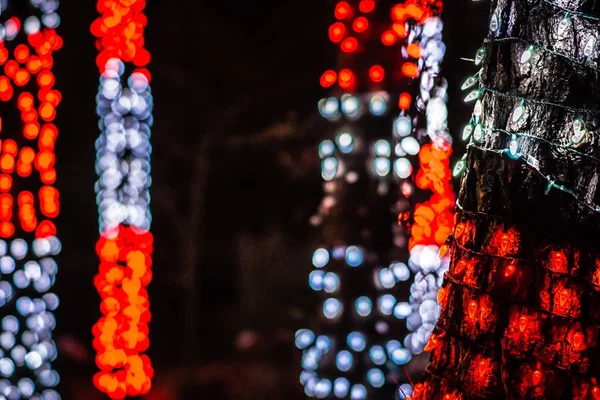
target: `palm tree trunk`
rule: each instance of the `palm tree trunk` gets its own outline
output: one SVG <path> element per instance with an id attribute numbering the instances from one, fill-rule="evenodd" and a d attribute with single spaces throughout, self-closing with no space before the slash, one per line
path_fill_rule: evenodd
<path id="1" fill-rule="evenodd" d="M 600 148 L 598 136 L 600 93 L 597 46 L 600 16 L 600 4 L 592 0 L 491 0 L 490 34 L 484 46 L 487 55 L 480 76 L 481 116 L 476 105 L 472 125 L 481 124 L 482 139 L 478 142 L 473 138 L 468 148 L 465 172 L 462 177 L 457 222 L 450 244 L 452 263 L 438 298 L 442 308 L 441 317 L 427 347 L 433 351 L 425 382 L 415 387 L 413 399 L 600 399 L 600 347 L 597 342 L 600 323 L 600 230 L 598 183 Z"/>

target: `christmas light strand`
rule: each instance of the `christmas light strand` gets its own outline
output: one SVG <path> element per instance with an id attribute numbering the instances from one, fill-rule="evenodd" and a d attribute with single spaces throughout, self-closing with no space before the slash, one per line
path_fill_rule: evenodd
<path id="1" fill-rule="evenodd" d="M 529 47 L 529 51 L 536 49 L 562 58 L 574 64 L 585 67 L 595 71 L 600 71 L 600 68 L 586 63 L 590 60 L 589 56 L 586 56 L 582 59 L 578 59 L 571 57 L 564 53 L 551 49 L 547 47 L 536 44 L 521 38 L 515 37 L 506 37 L 502 38 L 486 38 L 484 43 L 488 44 L 501 43 L 512 43 L 517 42 L 525 44 Z"/>
<path id="2" fill-rule="evenodd" d="M 419 154 L 419 167 L 414 182 L 419 189 L 432 191 L 432 195 L 426 202 L 415 205 L 414 217 L 409 244 L 410 254 L 408 265 L 415 274 L 411 289 L 410 303 L 413 311 L 407 319 L 407 327 L 410 333 L 402 341 L 414 354 L 422 354 L 439 316 L 439 307 L 436 300 L 437 294 L 449 265 L 449 257 L 437 257 L 441 247 L 452 230 L 455 195 L 451 183 L 452 175 L 449 164 L 449 159 L 452 153 L 452 139 L 448 132 L 447 123 L 446 91 L 447 83 L 439 74 L 445 51 L 445 46 L 442 40 L 443 25 L 439 17 L 431 17 L 424 22 L 421 33 L 417 38 L 423 50 L 423 69 L 420 80 L 420 93 L 417 103 L 426 116 L 426 132 L 432 142 L 421 147 Z M 411 388 L 403 388 L 399 394 L 403 398 L 413 392 Z"/>
<path id="3" fill-rule="evenodd" d="M 399 222 L 393 229 L 393 243 L 389 244 L 400 257 L 378 254 L 352 241 L 345 245 L 325 245 L 313 252 L 314 271 L 308 276 L 311 289 L 325 294 L 321 314 L 326 323 L 319 329 L 325 333 L 319 335 L 312 330 L 302 329 L 296 333 L 296 346 L 303 350 L 301 382 L 308 397 L 365 399 L 377 394 L 399 395 L 395 380 L 401 376 L 400 367 L 412 360 L 412 352 L 391 334 L 406 325 L 404 321 L 412 312 L 412 305 L 392 294 L 395 287 L 411 278 L 411 271 L 405 263 L 393 260 L 406 257 L 409 232 L 407 221 L 412 213 L 409 199 L 413 193 L 414 159 L 423 148 L 420 142 L 429 134 L 435 137 L 444 137 L 446 118 L 438 118 L 444 110 L 445 87 L 442 80 L 435 79 L 435 60 L 441 56 L 438 42 L 442 23 L 433 17 L 435 5 L 426 6 L 412 0 L 391 6 L 390 12 L 377 14 L 393 16 L 388 29 L 379 37 L 370 27 L 375 26 L 371 14 L 379 5 L 375 1 L 363 0 L 355 2 L 338 1 L 334 11 L 337 21 L 330 26 L 329 37 L 345 53 L 362 52 L 376 40 L 375 47 L 398 48 L 402 53 L 402 60 L 385 60 L 398 68 L 406 82 L 399 85 L 393 67 L 374 64 L 361 71 L 346 68 L 325 71 L 321 77 L 321 86 L 334 92 L 319 102 L 318 109 L 323 118 L 340 124 L 333 138 L 322 141 L 319 148 L 325 195 L 317 214 L 311 221 L 314 225 L 326 225 L 344 208 L 345 192 L 363 188 L 359 197 L 368 192 L 368 204 L 381 202 L 381 209 L 389 209 L 389 196 L 393 199 L 392 209 Z M 384 132 L 362 131 L 360 124 L 365 117 L 390 121 L 390 126 Z M 411 107 L 427 114 L 426 108 L 430 103 L 428 131 L 418 128 L 420 118 L 411 116 Z M 353 286 L 351 276 L 360 277 L 366 295 L 342 296 Z M 352 326 L 352 331 L 342 335 L 326 322 Z M 411 80 L 422 85 L 420 98 L 403 89 L 412 86 Z M 401 87 L 397 104 L 392 93 L 396 87 Z M 359 218 L 356 222 L 356 231 L 366 231 Z M 399 116 L 394 110 L 397 106 L 400 110 Z M 401 194 L 396 202 L 395 193 Z M 427 86 L 435 83 L 436 89 Z"/>
<path id="4" fill-rule="evenodd" d="M 55 390 L 61 379 L 53 364 L 58 355 L 53 333 L 56 323 L 54 312 L 59 306 L 59 297 L 50 291 L 56 280 L 58 267 L 54 257 L 60 253 L 61 245 L 54 222 L 60 211 L 59 192 L 54 186 L 56 177 L 54 149 L 59 130 L 54 124 L 56 110 L 62 99 L 60 91 L 55 88 L 55 78 L 52 71 L 54 52 L 62 48 L 62 39 L 54 30 L 59 26 L 58 1 L 31 1 L 18 12 L 27 11 L 27 15 L 9 15 L 15 8 L 7 1 L 0 2 L 0 65 L 4 66 L 4 74 L 0 76 L 0 101 L 6 103 L 0 125 L 2 133 L 0 164 L 0 306 L 2 316 L 0 324 L 0 397 L 8 399 L 34 399 L 59 400 L 61 395 Z M 33 191 L 23 190 L 23 183 Z"/>
<path id="5" fill-rule="evenodd" d="M 555 243 L 542 232 L 530 231 L 526 222 L 463 209 L 458 203 L 457 225 L 448 243 L 451 250 L 452 262 L 444 284 L 438 295 L 442 316 L 426 347 L 433 352 L 426 382 L 414 386 L 414 399 L 443 398 L 449 400 L 500 398 L 513 395 L 540 398 L 569 398 L 581 400 L 600 397 L 595 352 L 598 336 L 598 283 L 600 279 L 600 263 L 596 246 L 582 244 L 568 235 Z M 463 90 L 479 84 L 479 88 L 471 91 L 465 100 L 474 103 L 472 118 L 463 131 L 463 139 L 468 141 L 469 161 L 465 154 L 455 167 L 455 175 L 462 175 L 469 163 L 469 175 L 464 175 L 462 196 L 470 205 L 486 203 L 486 193 L 474 192 L 488 187 L 494 176 L 501 179 L 489 186 L 493 191 L 504 191 L 507 175 L 484 162 L 492 158 L 478 156 L 475 152 L 496 154 L 509 160 L 500 164 L 521 176 L 522 168 L 514 169 L 514 162 L 521 164 L 538 176 L 546 183 L 546 195 L 554 188 L 568 195 L 567 206 L 571 198 L 579 205 L 598 212 L 590 194 L 585 198 L 552 176 L 541 171 L 540 162 L 527 151 L 530 139 L 568 150 L 560 155 L 578 154 L 589 159 L 596 158 L 579 151 L 581 145 L 587 152 L 596 139 L 598 110 L 531 98 L 485 86 L 481 70 L 463 84 Z M 517 74 L 508 78 L 510 83 L 523 83 L 519 78 L 529 79 L 527 89 L 531 89 L 531 83 L 544 84 L 539 71 L 557 63 L 551 58 L 536 56 L 549 50 L 551 55 L 579 64 L 576 59 L 547 48 L 541 48 L 519 38 L 497 38 L 505 26 L 508 30 L 521 31 L 512 23 L 520 18 L 511 2 L 499 2 L 505 8 L 493 10 L 489 21 L 490 37 L 485 44 L 496 50 L 504 43 L 523 42 L 525 47 L 511 46 L 511 59 L 497 59 L 503 70 L 515 70 Z M 568 12 L 562 17 L 555 11 L 541 27 L 567 51 L 583 52 L 588 62 L 597 52 L 597 26 L 574 25 Z M 557 142 L 536 135 L 532 115 L 546 117 L 544 111 L 551 108 L 564 119 L 563 123 L 555 124 Z M 578 69 L 559 63 L 568 73 L 594 76 L 595 67 Z M 535 29 L 533 20 L 546 19 L 535 10 L 537 3 L 522 11 L 533 19 L 527 27 Z M 487 53 L 483 47 L 475 54 L 475 64 L 480 66 Z M 511 114 L 504 120 L 504 104 L 498 99 L 509 99 L 515 103 L 507 109 Z M 491 63 L 485 78 L 490 79 L 489 72 L 497 72 L 496 79 L 503 76 Z M 560 159 L 543 167 L 555 168 Z M 502 14 L 511 19 L 511 25 L 501 19 Z M 504 129 L 484 125 L 505 124 Z M 552 71 L 552 75 L 562 83 L 560 75 Z M 490 123 L 492 115 L 501 120 Z M 554 2 L 544 0 L 548 5 L 557 6 Z"/>
<path id="6" fill-rule="evenodd" d="M 521 162 L 531 170 L 535 172 L 547 182 L 545 193 L 548 194 L 551 189 L 557 189 L 569 195 L 578 203 L 594 212 L 600 212 L 600 205 L 583 200 L 577 195 L 575 191 L 557 182 L 555 177 L 550 175 L 546 175 L 537 168 L 536 162 L 532 162 L 532 157 L 518 153 L 513 153 L 508 149 L 491 149 L 478 146 L 470 142 L 466 147 L 476 149 L 480 151 L 498 154 L 501 155 L 507 155 L 510 159 Z"/>
<path id="7" fill-rule="evenodd" d="M 99 179 L 95 185 L 99 214 L 100 237 L 95 249 L 101 261 L 99 272 L 93 281 L 102 300 L 100 309 L 102 316 L 93 328 L 96 364 L 102 370 L 94 376 L 94 385 L 112 399 L 117 399 L 144 394 L 150 391 L 154 374 L 149 357 L 143 354 L 149 347 L 149 323 L 151 319 L 147 288 L 152 278 L 153 237 L 149 231 L 151 222 L 149 187 L 151 183 L 150 172 L 151 136 L 153 100 L 150 85 L 151 74 L 145 67 L 150 61 L 150 53 L 144 48 L 144 31 L 147 19 L 143 12 L 146 2 L 142 0 L 98 0 L 98 11 L 102 14 L 91 26 L 99 53 L 96 62 L 101 74 L 97 107 L 102 132 L 96 143 L 97 158 L 96 169 Z"/>

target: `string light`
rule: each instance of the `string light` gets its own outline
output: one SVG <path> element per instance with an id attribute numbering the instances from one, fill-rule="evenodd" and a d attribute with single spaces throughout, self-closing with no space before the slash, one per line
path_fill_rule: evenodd
<path id="1" fill-rule="evenodd" d="M 377 9 L 377 15 L 396 17 L 388 21 L 389 28 L 382 36 L 358 35 L 356 46 L 362 52 L 370 52 L 374 43 L 379 48 L 381 39 L 387 46 L 397 46 L 403 62 L 392 66 L 373 63 L 363 70 L 344 68 L 325 72 L 321 77 L 321 85 L 336 91 L 318 102 L 319 113 L 326 119 L 340 123 L 334 136 L 321 142 L 319 152 L 325 195 L 317 213 L 310 221 L 316 225 L 323 225 L 325 232 L 336 223 L 335 215 L 346 210 L 345 193 L 365 184 L 369 188 L 357 196 L 366 196 L 371 207 L 387 209 L 392 201 L 392 215 L 385 215 L 389 221 L 399 220 L 380 242 L 369 240 L 369 226 L 357 221 L 356 229 L 361 230 L 360 243 L 327 237 L 324 246 L 313 253 L 314 270 L 308 276 L 309 287 L 324 294 L 320 315 L 322 335 L 310 328 L 297 331 L 296 346 L 303 350 L 301 382 L 308 397 L 366 399 L 378 393 L 393 395 L 398 388 L 390 376 L 399 377 L 399 367 L 412 361 L 413 352 L 393 337 L 394 332 L 405 331 L 406 319 L 412 315 L 412 304 L 394 293 L 400 283 L 411 280 L 411 271 L 408 265 L 393 256 L 373 251 L 375 243 L 392 248 L 396 254 L 406 254 L 409 234 L 409 222 L 412 216 L 410 200 L 414 190 L 414 163 L 426 137 L 447 139 L 445 123 L 445 89 L 439 80 L 431 78 L 438 72 L 435 66 L 445 49 L 438 46 L 441 26 L 438 21 L 431 21 L 434 7 L 410 0 L 404 5 L 392 5 L 385 11 L 379 3 L 362 0 L 358 2 L 339 2 L 334 12 L 337 21 L 329 30 L 330 39 L 345 53 L 344 41 L 351 37 L 346 32 L 359 32 L 380 25 L 368 14 Z M 407 84 L 421 89 L 421 95 L 415 98 L 407 91 L 391 94 L 388 89 L 396 87 L 397 73 L 403 71 Z M 388 124 L 386 130 L 363 136 L 361 123 L 368 115 Z M 345 292 L 360 275 L 364 285 L 375 286 L 368 294 L 348 296 Z M 351 321 L 354 328 L 344 336 L 327 327 L 340 321 Z M 420 133 L 420 117 L 411 115 L 412 106 L 426 115 L 427 125 L 425 136 Z M 337 74 L 339 89 L 329 84 Z M 405 10 L 405 20 L 397 19 L 401 10 Z M 351 229 L 344 228 L 349 238 L 354 237 Z M 424 87 L 435 80 L 435 87 Z M 424 65 L 430 65 L 424 75 Z M 430 172 L 438 167 L 431 164 Z M 446 148 L 444 158 L 449 154 Z"/>
<path id="2" fill-rule="evenodd" d="M 150 315 L 147 288 L 152 278 L 153 237 L 149 231 L 151 222 L 149 186 L 151 181 L 150 174 L 151 134 L 153 101 L 150 86 L 150 73 L 145 67 L 150 61 L 150 54 L 144 47 L 144 28 L 147 20 L 143 13 L 145 1 L 99 0 L 97 8 L 102 15 L 92 24 L 91 31 L 98 38 L 96 43 L 99 51 L 97 62 L 101 74 L 96 106 L 102 132 L 96 143 L 97 158 L 96 169 L 99 178 L 95 188 L 99 213 L 99 225 L 101 237 L 96 246 L 96 251 L 100 259 L 100 269 L 93 282 L 102 300 L 100 309 L 102 316 L 93 328 L 96 363 L 101 371 L 95 375 L 93 380 L 96 387 L 114 400 L 149 393 L 154 373 L 149 357 L 143 354 L 148 348 Z M 331 74 L 326 74 L 321 81 L 330 84 Z"/>
<path id="3" fill-rule="evenodd" d="M 467 79 L 461 89 L 468 91 L 465 100 L 473 104 L 473 115 L 462 133 L 463 140 L 468 141 L 467 152 L 455 165 L 454 174 L 458 176 L 468 171 L 462 185 L 464 205 L 459 204 L 455 228 L 447 243 L 452 260 L 437 298 L 442 315 L 425 348 L 433 353 L 424 384 L 415 386 L 412 398 L 416 400 L 434 398 L 460 399 L 468 397 L 503 398 L 509 393 L 525 393 L 532 397 L 593 398 L 599 392 L 593 370 L 597 367 L 590 356 L 595 348 L 596 328 L 586 328 L 598 318 L 583 303 L 596 302 L 596 282 L 600 282 L 599 263 L 595 250 L 568 238 L 557 241 L 549 234 L 527 230 L 528 222 L 516 220 L 507 203 L 483 200 L 472 184 L 475 173 L 486 180 L 500 178 L 492 185 L 504 185 L 507 178 L 503 167 L 546 184 L 546 195 L 555 189 L 582 208 L 597 213 L 600 209 L 592 197 L 569 187 L 568 175 L 560 174 L 560 180 L 547 171 L 554 171 L 560 160 L 538 160 L 544 148 L 552 155 L 573 156 L 568 161 L 598 161 L 593 146 L 599 110 L 562 103 L 566 98 L 543 100 L 485 85 L 485 81 L 496 81 L 489 71 L 498 71 L 495 61 L 539 84 L 540 72 L 559 66 L 582 76 L 593 76 L 596 69 L 597 23 L 588 23 L 600 19 L 559 5 L 553 0 L 544 0 L 523 10 L 523 15 L 509 15 L 516 20 L 529 14 L 548 21 L 547 32 L 552 48 L 541 46 L 519 37 L 502 37 L 505 31 L 519 32 L 519 28 L 503 20 L 506 10 L 492 10 L 488 38 L 473 60 L 477 66 L 483 63 L 487 53 L 496 54 L 505 43 L 511 43 L 511 60 L 487 61 L 483 69 Z M 550 114 L 558 110 L 563 121 L 555 121 L 552 139 L 536 134 L 537 119 Z M 489 171 L 477 163 L 494 160 L 494 155 L 504 159 Z M 505 216 L 483 212 L 494 202 L 493 209 L 506 211 Z M 551 351 L 543 354 L 536 351 L 541 346 Z"/>
<path id="4" fill-rule="evenodd" d="M 61 399 L 56 389 L 61 378 L 52 365 L 57 356 L 57 349 L 53 337 L 56 321 L 53 313 L 59 306 L 59 297 L 50 291 L 55 282 L 58 269 L 54 257 L 60 253 L 61 247 L 54 221 L 60 212 L 59 191 L 53 186 L 56 178 L 54 146 L 58 135 L 58 128 L 53 124 L 62 95 L 54 86 L 55 80 L 52 70 L 54 52 L 62 48 L 62 39 L 54 30 L 59 26 L 58 1 L 31 1 L 31 9 L 37 15 L 7 16 L 8 1 L 0 2 L 0 13 L 4 16 L 0 31 L 0 65 L 4 65 L 4 75 L 0 76 L 0 101 L 17 105 L 20 122 L 15 124 L 12 119 L 0 120 L 2 134 L 0 166 L 0 307 L 3 311 L 0 323 L 0 374 L 2 385 L 1 395 L 8 399 L 35 398 L 54 400 Z M 40 183 L 32 182 L 33 176 L 39 176 Z M 30 190 L 23 190 L 23 182 Z"/>

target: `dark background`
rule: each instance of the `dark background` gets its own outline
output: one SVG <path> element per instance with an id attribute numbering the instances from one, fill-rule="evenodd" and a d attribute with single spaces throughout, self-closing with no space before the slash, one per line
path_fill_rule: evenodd
<path id="1" fill-rule="evenodd" d="M 299 352 L 293 348 L 293 333 L 311 313 L 317 299 L 307 286 L 312 247 L 319 234 L 308 227 L 308 220 L 321 199 L 321 182 L 315 145 L 324 137 L 315 104 L 320 97 L 319 77 L 323 71 L 335 65 L 336 50 L 326 39 L 334 3 L 318 0 L 292 1 L 231 1 L 148 0 L 146 43 L 154 58 L 149 66 L 155 100 L 153 139 L 152 231 L 155 235 L 154 278 L 150 288 L 152 314 L 150 354 L 157 376 L 153 398 L 254 399 L 300 399 Z M 99 299 L 91 282 L 99 264 L 93 249 L 98 236 L 95 196 L 94 142 L 98 134 L 95 100 L 98 82 L 95 45 L 88 26 L 96 18 L 95 1 L 61 3 L 63 49 L 55 55 L 55 74 L 64 98 L 58 110 L 57 169 L 62 211 L 57 224 L 63 245 L 56 290 L 62 301 L 58 314 L 57 340 L 62 351 L 59 366 L 65 399 L 94 398 L 89 392 L 94 367 L 91 328 L 99 316 Z M 443 17 L 447 52 L 442 74 L 449 80 L 449 125 L 456 138 L 471 114 L 457 88 L 475 70 L 475 66 L 459 57 L 472 58 L 483 38 L 487 23 L 488 3 L 463 0 L 446 1 Z M 196 388 L 185 389 L 187 379 L 196 382 Z"/>

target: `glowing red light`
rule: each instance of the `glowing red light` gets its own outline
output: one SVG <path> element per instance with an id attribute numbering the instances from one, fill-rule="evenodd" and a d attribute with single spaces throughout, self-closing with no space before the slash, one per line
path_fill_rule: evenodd
<path id="1" fill-rule="evenodd" d="M 405 92 L 404 92 L 399 96 L 399 100 L 398 104 L 400 109 L 402 110 L 406 110 L 410 108 L 412 101 L 412 97 L 409 93 Z"/>
<path id="2" fill-rule="evenodd" d="M 385 75 L 384 70 L 380 65 L 376 65 L 371 67 L 369 71 L 369 75 L 370 79 L 374 82 L 382 82 L 384 78 Z"/>
<path id="3" fill-rule="evenodd" d="M 362 0 L 359 4 L 359 10 L 364 13 L 368 13 L 372 11 L 375 7 L 375 1 L 371 0 Z"/>
<path id="4" fill-rule="evenodd" d="M 367 29 L 369 24 L 367 18 L 363 17 L 359 17 L 354 21 L 353 26 L 353 28 L 355 32 L 359 33 L 363 32 Z"/>
<path id="5" fill-rule="evenodd" d="M 397 38 L 397 37 L 396 33 L 392 30 L 387 30 L 389 31 L 384 32 L 381 38 L 383 44 L 387 46 L 391 46 L 392 45 L 396 42 Z"/>
<path id="6" fill-rule="evenodd" d="M 407 52 L 412 58 L 419 59 L 421 56 L 421 48 L 419 44 L 415 43 L 412 43 L 407 46 Z"/>
<path id="7" fill-rule="evenodd" d="M 336 72 L 332 70 L 327 70 L 329 71 L 325 71 L 321 77 L 320 82 L 321 86 L 325 88 L 332 86 L 337 80 L 337 74 Z"/>
<path id="8" fill-rule="evenodd" d="M 351 89 L 354 87 L 356 79 L 354 74 L 351 70 L 347 69 L 342 69 L 339 73 L 338 77 L 338 81 L 339 85 L 342 89 Z"/>
<path id="9" fill-rule="evenodd" d="M 344 24 L 340 22 L 335 22 L 337 23 L 332 24 L 329 29 L 329 37 L 332 42 L 337 43 L 341 42 L 346 34 L 346 28 Z"/>
<path id="10" fill-rule="evenodd" d="M 403 38 L 407 37 L 407 31 L 406 26 L 404 22 L 394 22 L 392 26 L 392 30 L 396 33 L 398 37 Z"/>
<path id="11" fill-rule="evenodd" d="M 336 5 L 334 14 L 337 19 L 342 20 L 346 18 L 350 15 L 351 9 L 350 5 L 345 1 L 341 1 Z"/>
<path id="12" fill-rule="evenodd" d="M 348 53 L 356 51 L 358 47 L 358 43 L 357 39 L 352 37 L 348 37 L 342 41 L 341 46 L 342 51 Z"/>
<path id="13" fill-rule="evenodd" d="M 411 62 L 408 62 L 402 65 L 402 73 L 407 77 L 411 78 L 415 78 L 419 76 L 419 70 L 416 64 L 415 64 Z"/>

